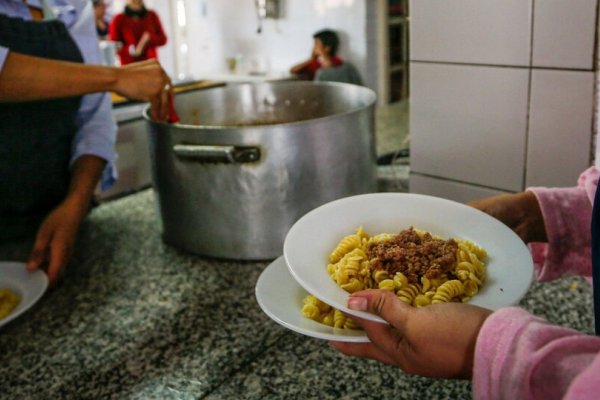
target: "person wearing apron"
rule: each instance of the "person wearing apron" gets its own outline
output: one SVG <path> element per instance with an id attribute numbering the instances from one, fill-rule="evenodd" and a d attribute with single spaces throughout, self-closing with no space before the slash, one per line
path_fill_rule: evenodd
<path id="1" fill-rule="evenodd" d="M 450 378 L 472 378 L 473 399 L 597 399 L 600 390 L 600 193 L 597 189 L 600 172 L 595 166 L 581 173 L 576 188 L 528 188 L 525 192 L 496 196 L 472 202 L 469 204 L 495 217 L 512 229 L 529 245 L 535 266 L 535 274 L 538 281 L 554 280 L 566 275 L 580 275 L 593 284 L 594 309 L 589 311 L 595 318 L 595 336 L 552 324 L 518 307 L 506 307 L 493 311 L 467 304 L 448 303 L 416 309 L 406 305 L 392 293 L 380 290 L 356 292 L 349 297 L 348 308 L 370 312 L 382 317 L 389 325 L 363 320 L 358 321 L 372 342 L 362 344 L 330 342 L 330 346 L 347 355 L 376 359 L 417 375 Z"/>
<path id="2" fill-rule="evenodd" d="M 60 270 L 68 262 L 80 223 L 87 213 L 94 190 L 101 177 L 103 188 L 108 188 L 116 178 L 114 166 L 116 126 L 111 115 L 112 104 L 105 91 L 112 90 L 127 97 L 151 102 L 155 117 L 166 119 L 167 100 L 171 90 L 170 80 L 157 63 L 125 69 L 81 64 L 85 61 L 100 64 L 100 54 L 94 28 L 91 2 L 84 0 L 0 0 L 0 130 L 0 242 L 27 237 L 37 237 L 28 265 L 32 270 L 46 265 L 50 281 L 54 284 Z"/>

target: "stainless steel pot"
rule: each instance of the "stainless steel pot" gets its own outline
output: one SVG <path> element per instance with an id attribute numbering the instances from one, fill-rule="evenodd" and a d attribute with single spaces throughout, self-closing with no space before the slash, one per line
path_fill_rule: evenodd
<path id="1" fill-rule="evenodd" d="M 292 224 L 308 211 L 327 202 L 347 196 L 376 191 L 376 159 L 374 139 L 374 92 L 366 88 L 349 84 L 316 82 L 282 82 L 238 85 L 178 94 L 175 105 L 182 121 L 174 125 L 150 120 L 148 108 L 143 114 L 149 125 L 153 180 L 161 214 L 164 242 L 197 254 L 221 258 L 248 260 L 271 259 L 281 255 L 284 238 Z M 315 241 L 320 233 L 315 232 Z"/>

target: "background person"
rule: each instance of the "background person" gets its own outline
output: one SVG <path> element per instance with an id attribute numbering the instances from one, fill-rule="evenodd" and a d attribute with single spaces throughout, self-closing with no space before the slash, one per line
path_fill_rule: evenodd
<path id="1" fill-rule="evenodd" d="M 333 30 L 326 29 L 317 32 L 313 35 L 314 43 L 310 58 L 294 66 L 290 69 L 290 73 L 297 76 L 302 79 L 313 80 L 319 69 L 342 65 L 344 63 L 342 59 L 336 55 L 339 47 L 339 39 L 337 34 Z"/>
<path id="2" fill-rule="evenodd" d="M 439 304 L 416 309 L 405 304 L 392 293 L 380 289 L 353 293 L 348 301 L 349 308 L 372 312 L 382 317 L 389 325 L 357 319 L 372 342 L 367 344 L 329 343 L 332 347 L 348 355 L 371 358 L 396 366 L 409 373 L 433 377 L 456 378 L 472 378 L 474 399 L 595 399 L 600 389 L 600 337 L 587 335 L 573 330 L 553 325 L 517 307 L 506 307 L 495 312 L 467 304 L 455 303 Z M 565 274 L 579 274 L 589 279 L 594 275 L 596 286 L 600 268 L 600 194 L 597 190 L 599 171 L 592 167 L 580 175 L 577 188 L 531 188 L 522 193 L 497 196 L 473 202 L 470 204 L 497 218 L 515 231 L 531 248 L 537 279 L 541 281 L 555 279 Z M 600 293 L 597 286 L 594 290 L 596 333 L 600 333 Z"/>
<path id="3" fill-rule="evenodd" d="M 103 40 L 107 39 L 108 33 L 109 22 L 106 15 L 106 5 L 104 0 L 92 0 L 94 8 L 94 12 L 96 28 L 97 34 L 99 39 Z"/>
<path id="4" fill-rule="evenodd" d="M 0 240 L 4 241 L 26 237 L 36 238 L 28 263 L 29 270 L 46 267 L 50 282 L 54 285 L 60 271 L 70 259 L 79 227 L 88 210 L 97 182 L 101 181 L 103 188 L 109 188 L 116 178 L 114 148 L 116 129 L 111 113 L 111 100 L 106 91 L 114 91 L 126 97 L 151 102 L 153 118 L 167 119 L 170 92 L 170 79 L 155 60 L 120 68 L 99 66 L 100 56 L 91 2 L 86 0 L 47 0 L 24 2 L 17 0 L 0 0 L 0 120 Z"/>
<path id="5" fill-rule="evenodd" d="M 109 34 L 110 40 L 123 43 L 118 52 L 122 66 L 133 62 L 151 59 L 158 59 L 157 48 L 167 43 L 167 39 L 158 16 L 154 11 L 145 8 L 143 0 L 127 0 L 126 6 L 123 13 L 116 15 L 111 22 L 109 26 Z"/>

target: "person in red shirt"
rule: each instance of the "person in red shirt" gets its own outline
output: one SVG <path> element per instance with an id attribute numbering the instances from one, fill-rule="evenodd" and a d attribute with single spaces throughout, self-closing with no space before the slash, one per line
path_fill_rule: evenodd
<path id="1" fill-rule="evenodd" d="M 338 35 L 332 30 L 325 29 L 318 32 L 313 35 L 314 40 L 314 44 L 311 56 L 309 59 L 294 66 L 290 69 L 290 73 L 297 76 L 302 79 L 313 80 L 317 72 L 321 68 L 342 65 L 344 61 L 336 55 L 339 45 Z"/>
<path id="2" fill-rule="evenodd" d="M 111 22 L 109 28 L 109 34 L 110 40 L 121 42 L 122 46 L 118 52 L 122 66 L 128 64 L 149 59 L 157 59 L 157 47 L 164 45 L 167 39 L 158 16 L 154 11 L 145 8 L 143 0 L 128 0 L 124 12 L 115 16 Z"/>

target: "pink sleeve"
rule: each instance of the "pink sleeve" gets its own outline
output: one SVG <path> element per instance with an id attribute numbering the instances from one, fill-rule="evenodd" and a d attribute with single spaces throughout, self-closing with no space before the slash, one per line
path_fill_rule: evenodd
<path id="1" fill-rule="evenodd" d="M 535 187 L 526 189 L 534 193 L 539 203 L 544 219 L 549 243 L 530 243 L 529 247 L 532 253 L 537 281 L 548 281 L 556 279 L 568 274 L 591 277 L 591 214 L 593 201 L 600 173 L 594 166 L 581 173 L 577 187 L 569 188 L 549 188 Z"/>
<path id="2" fill-rule="evenodd" d="M 556 399 L 571 400 L 598 399 L 600 391 L 600 337 L 585 335 L 574 330 L 555 326 L 516 307 L 500 309 L 488 317 L 482 328 L 476 342 L 473 376 L 473 399 L 507 399 L 514 400 L 541 399 L 545 400 Z"/>

